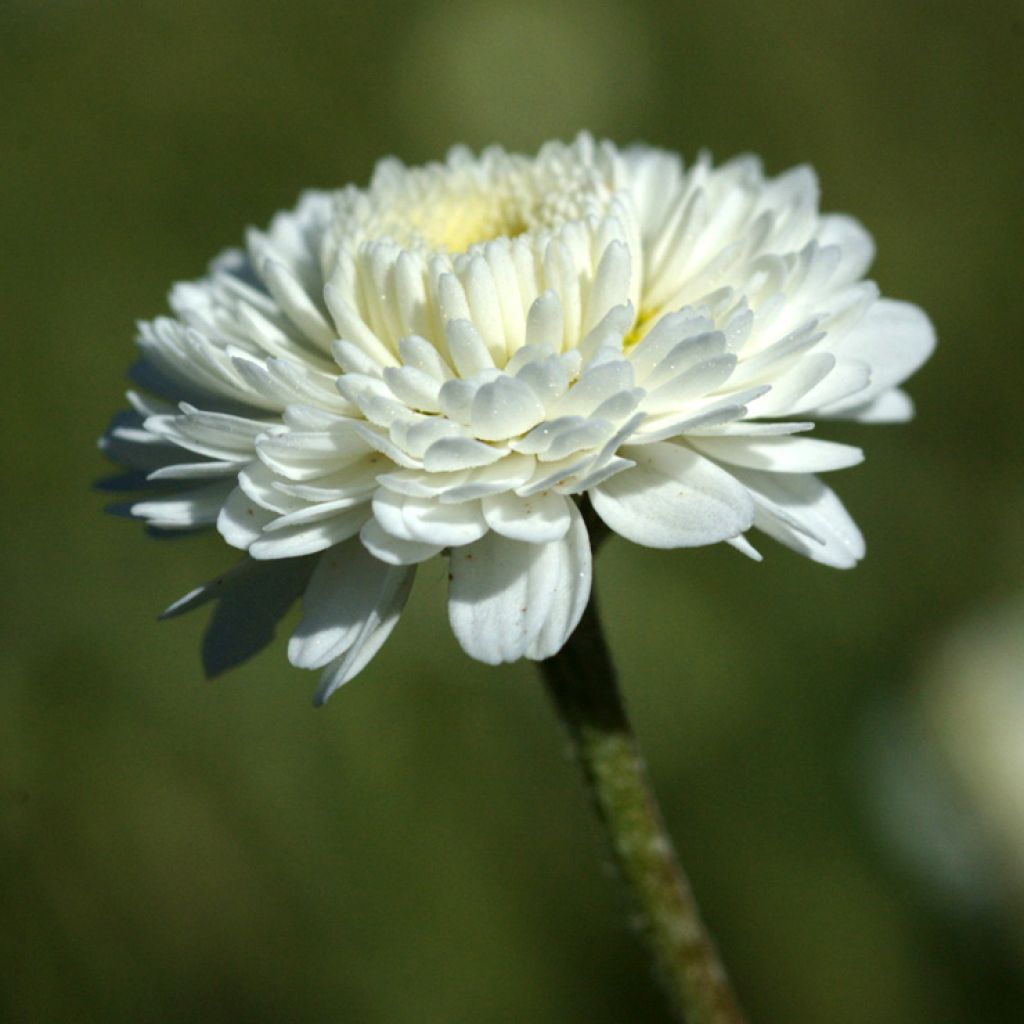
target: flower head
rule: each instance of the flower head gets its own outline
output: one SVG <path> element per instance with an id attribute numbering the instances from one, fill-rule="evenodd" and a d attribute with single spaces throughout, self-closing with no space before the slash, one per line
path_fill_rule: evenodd
<path id="1" fill-rule="evenodd" d="M 582 135 L 573 144 L 548 144 L 532 159 L 492 148 L 477 156 L 455 148 L 444 163 L 409 169 L 393 159 L 379 164 L 368 188 L 306 193 L 295 209 L 214 262 L 207 278 L 172 289 L 172 316 L 141 325 L 131 412 L 116 419 L 101 444 L 150 493 L 121 507 L 160 531 L 215 526 L 228 544 L 248 554 L 236 567 L 170 606 L 169 615 L 219 599 L 203 653 L 211 674 L 242 659 L 269 640 L 275 621 L 301 593 L 305 615 L 288 643 L 293 665 L 323 670 L 318 701 L 356 674 L 377 651 L 399 619 L 417 564 L 440 554 L 450 558 L 449 621 L 463 649 L 485 663 L 550 657 L 578 623 L 591 586 L 591 548 L 579 504 L 585 497 L 610 529 L 639 544 L 665 549 L 726 542 L 759 560 L 746 534 L 753 527 L 821 563 L 848 568 L 864 554 L 862 536 L 833 492 L 815 475 L 857 464 L 860 449 L 807 436 L 818 418 L 903 421 L 913 409 L 898 385 L 926 360 L 935 342 L 929 321 L 917 307 L 884 298 L 864 275 L 874 254 L 869 234 L 849 216 L 819 214 L 816 178 L 807 167 L 766 179 L 756 158 L 744 157 L 715 168 L 705 156 L 688 168 L 672 153 L 641 147 L 620 150 Z"/>

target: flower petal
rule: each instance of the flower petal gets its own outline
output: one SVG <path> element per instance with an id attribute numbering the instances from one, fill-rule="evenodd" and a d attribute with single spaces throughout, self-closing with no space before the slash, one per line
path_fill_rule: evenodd
<path id="1" fill-rule="evenodd" d="M 274 514 L 256 504 L 240 487 L 236 487 L 228 497 L 220 511 L 217 520 L 217 527 L 223 538 L 233 546 L 244 550 L 261 537 L 263 528 L 275 518 Z"/>
<path id="2" fill-rule="evenodd" d="M 474 396 L 471 408 L 470 425 L 475 436 L 484 441 L 498 441 L 524 433 L 534 426 L 545 416 L 544 406 L 533 389 L 518 379 L 502 375 L 480 387 Z"/>
<path id="3" fill-rule="evenodd" d="M 863 453 L 859 448 L 838 443 L 794 436 L 760 436 L 756 438 L 735 436 L 688 438 L 689 443 L 698 450 L 719 462 L 777 473 L 795 473 L 822 472 L 841 469 L 856 465 L 863 461 Z"/>
<path id="4" fill-rule="evenodd" d="M 591 557 L 589 539 L 581 516 L 573 504 L 570 513 L 573 522 L 564 538 L 547 544 L 528 544 L 490 533 L 474 544 L 452 551 L 450 565 L 449 618 L 457 640 L 470 656 L 492 665 L 525 657 L 540 661 L 558 652 L 578 623 L 589 598 L 591 582 Z"/>
<path id="5" fill-rule="evenodd" d="M 735 537 L 753 524 L 754 504 L 746 490 L 727 472 L 691 450 L 671 443 L 656 443 L 651 445 L 624 447 L 619 454 L 635 461 L 637 465 L 610 478 L 591 490 L 590 495 L 594 509 L 611 529 L 636 543 L 655 548 L 672 548 L 704 545 Z"/>
<path id="6" fill-rule="evenodd" d="M 300 668 L 319 668 L 344 655 L 359 641 L 368 621 L 390 606 L 397 594 L 412 581 L 413 570 L 389 566 L 372 556 L 356 538 L 329 549 L 319 557 L 303 596 L 303 616 L 289 640 L 288 655 L 290 662 Z"/>
<path id="7" fill-rule="evenodd" d="M 844 358 L 862 360 L 871 366 L 871 383 L 849 399 L 824 407 L 821 411 L 832 416 L 843 416 L 860 408 L 902 382 L 919 368 L 930 357 L 935 345 L 935 332 L 926 314 L 911 303 L 879 298 L 843 340 L 838 348 Z"/>
<path id="8" fill-rule="evenodd" d="M 384 531 L 376 520 L 371 518 L 363 525 L 359 536 L 366 549 L 376 558 L 390 565 L 413 565 L 427 560 L 443 550 L 443 545 L 436 545 L 398 538 Z"/>
<path id="9" fill-rule="evenodd" d="M 328 519 L 298 526 L 284 528 L 262 537 L 250 545 L 249 552 L 252 557 L 258 559 L 271 559 L 292 558 L 325 550 L 357 534 L 370 513 L 370 504 L 365 504 L 341 511 Z"/>
<path id="10" fill-rule="evenodd" d="M 813 475 L 778 474 L 738 468 L 735 475 L 750 491 L 757 506 L 755 526 L 782 543 L 818 562 L 838 568 L 850 568 L 865 554 L 864 540 L 859 530 L 834 492 Z"/>
<path id="11" fill-rule="evenodd" d="M 571 501 L 560 494 L 547 492 L 523 498 L 513 493 L 506 492 L 484 498 L 482 502 L 483 514 L 488 526 L 497 533 L 509 538 L 534 544 L 555 541 L 564 536 L 571 526 Z"/>
<path id="12" fill-rule="evenodd" d="M 369 662 L 384 643 L 399 620 L 413 583 L 415 570 L 386 567 L 385 575 L 377 577 L 367 588 L 368 595 L 374 598 L 374 604 L 362 622 L 351 644 L 343 655 L 327 666 L 322 675 L 313 700 L 315 706 L 320 706 L 342 685 L 359 673 Z"/>

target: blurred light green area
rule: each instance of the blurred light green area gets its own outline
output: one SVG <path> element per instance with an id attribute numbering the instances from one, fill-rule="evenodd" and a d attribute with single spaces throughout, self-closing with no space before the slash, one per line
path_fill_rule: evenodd
<path id="1" fill-rule="evenodd" d="M 1023 11 L 1019 4 L 613 0 L 320 3 L 7 0 L 0 8 L 0 235 L 3 239 L 5 569 L 0 680 L 0 1016 L 11 1021 L 590 1022 L 604 1024 L 667 1019 L 616 890 L 565 744 L 529 664 L 490 669 L 462 656 L 444 621 L 444 565 L 427 564 L 399 630 L 367 671 L 317 713 L 309 705 L 315 677 L 287 667 L 282 643 L 214 684 L 200 677 L 201 616 L 157 625 L 156 612 L 231 559 L 215 536 L 155 543 L 136 525 L 104 516 L 90 483 L 106 471 L 93 442 L 122 400 L 135 320 L 160 314 L 171 282 L 200 275 L 209 259 L 308 187 L 363 182 L 383 154 L 420 163 L 458 142 L 527 148 L 579 130 L 724 157 L 755 150 L 773 173 L 807 160 L 821 175 L 824 208 L 855 213 L 876 235 L 881 289 L 927 308 L 941 336 L 937 356 L 910 386 L 920 412 L 909 428 L 827 427 L 827 436 L 865 445 L 868 461 L 834 481 L 868 537 L 869 558 L 849 574 L 810 564 L 766 541 L 760 567 L 724 548 L 658 554 L 612 540 L 599 558 L 599 594 L 629 700 L 666 816 L 753 1021 L 792 1024 L 1008 1024 L 1024 1019 L 1024 876 L 1005 869 L 988 912 L 954 911 L 892 852 L 872 813 L 869 725 L 888 706 L 913 703 L 934 653 L 955 624 L 1021 592 L 1024 554 L 1022 216 Z"/>

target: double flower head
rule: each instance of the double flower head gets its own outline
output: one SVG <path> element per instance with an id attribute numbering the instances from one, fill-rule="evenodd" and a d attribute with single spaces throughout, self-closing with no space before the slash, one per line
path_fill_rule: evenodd
<path id="1" fill-rule="evenodd" d="M 244 659 L 268 641 L 276 621 L 301 595 L 304 613 L 287 646 L 293 665 L 321 670 L 318 703 L 367 665 L 400 618 L 418 564 L 441 554 L 449 563 L 449 619 L 467 654 L 487 663 L 551 657 L 578 623 L 591 589 L 591 546 L 581 509 L 583 502 L 613 531 L 640 545 L 672 549 L 724 542 L 760 560 L 749 534 L 754 529 L 823 564 L 849 568 L 864 554 L 862 535 L 820 473 L 850 467 L 863 458 L 859 449 L 810 436 L 817 420 L 901 421 L 912 415 L 911 402 L 898 386 L 930 355 L 935 337 L 926 316 L 916 306 L 882 297 L 865 274 L 873 257 L 872 239 L 854 219 L 819 213 L 816 179 L 807 167 L 766 179 L 758 160 L 746 156 L 716 168 L 703 156 L 688 168 L 672 153 L 643 147 L 620 149 L 584 135 L 571 144 L 549 143 L 532 159 L 492 148 L 477 156 L 458 148 L 442 163 L 412 169 L 392 160 L 379 163 L 368 188 L 306 193 L 296 208 L 215 261 L 207 278 L 172 289 L 171 316 L 141 325 L 130 411 L 117 417 L 100 444 L 127 472 L 116 484 L 142 493 L 118 507 L 160 532 L 214 527 L 242 556 L 231 569 L 171 605 L 168 615 L 218 601 L 204 644 L 205 665 L 212 674 Z"/>

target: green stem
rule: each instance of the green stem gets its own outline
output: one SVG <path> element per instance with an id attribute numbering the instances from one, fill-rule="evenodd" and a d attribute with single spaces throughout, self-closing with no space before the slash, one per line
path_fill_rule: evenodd
<path id="1" fill-rule="evenodd" d="M 615 670 L 604 638 L 593 595 L 579 625 L 559 654 L 539 664 L 545 682 L 570 735 L 618 867 L 638 907 L 640 926 L 654 955 L 660 977 L 681 1019 L 690 1024 L 742 1024 L 743 1018 L 713 942 L 703 922 L 690 887 L 679 864 L 652 791 L 618 689 Z"/>

